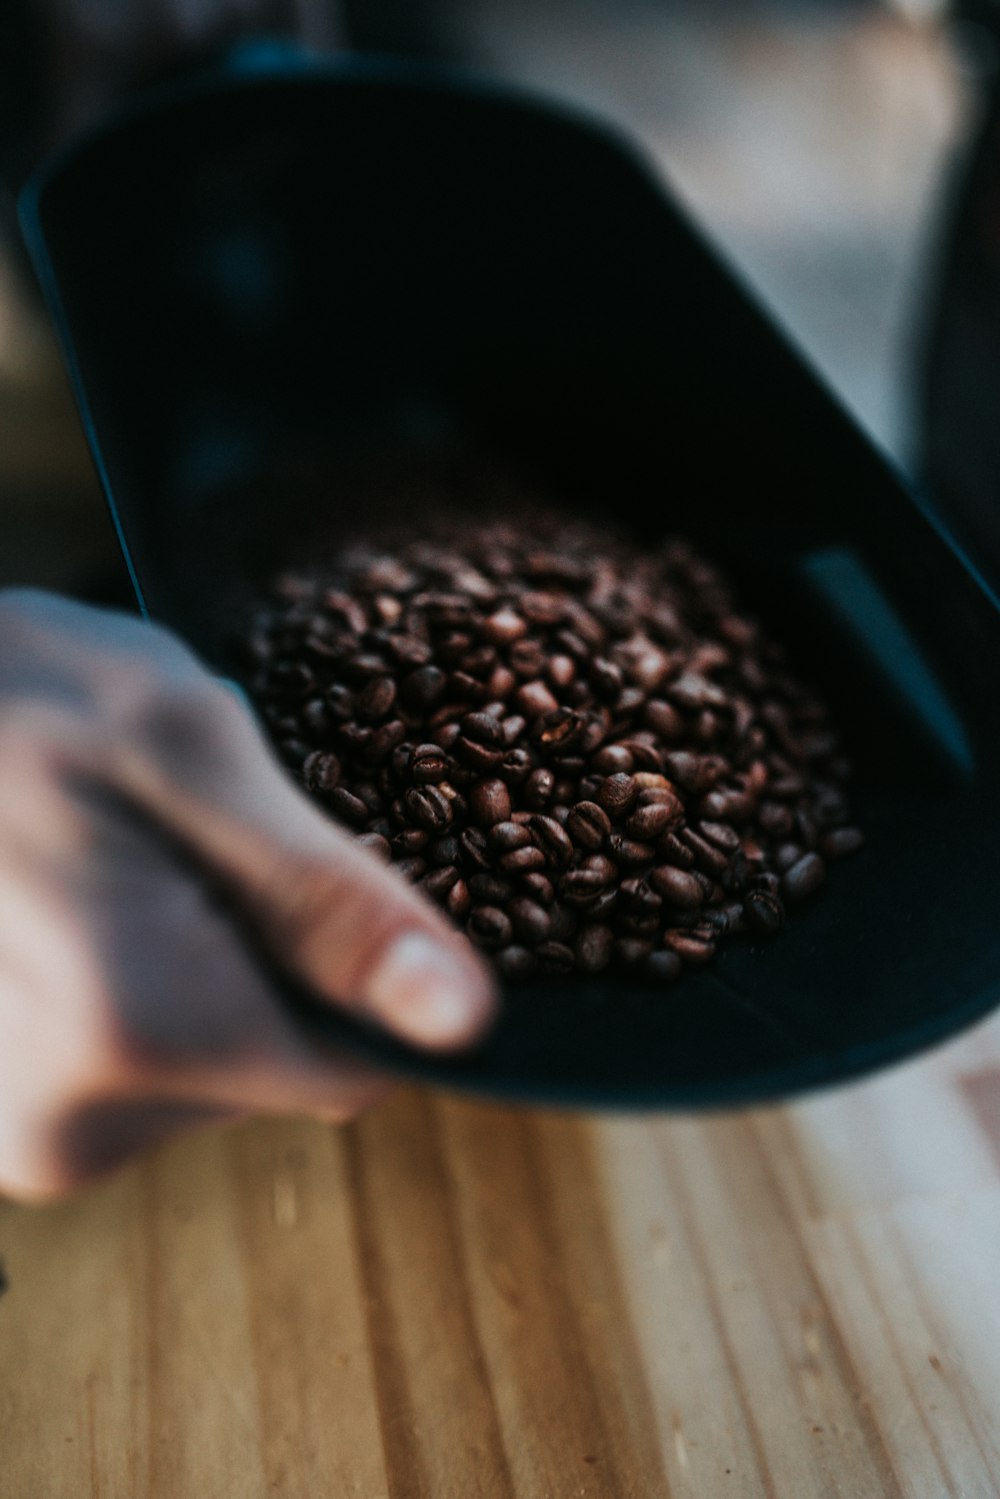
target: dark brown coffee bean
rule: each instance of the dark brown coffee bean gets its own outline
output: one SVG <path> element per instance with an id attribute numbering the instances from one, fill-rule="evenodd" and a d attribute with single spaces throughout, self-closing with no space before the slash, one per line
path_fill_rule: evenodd
<path id="1" fill-rule="evenodd" d="M 649 881 L 653 888 L 668 902 L 683 909 L 694 909 L 704 903 L 704 891 L 696 875 L 669 864 L 662 864 L 652 869 L 649 875 Z"/>
<path id="2" fill-rule="evenodd" d="M 526 680 L 538 679 L 544 671 L 546 658 L 545 652 L 540 642 L 533 639 L 522 639 L 514 642 L 510 647 L 508 659 L 512 671 L 519 677 Z"/>
<path id="3" fill-rule="evenodd" d="M 546 855 L 542 849 L 533 844 L 504 853 L 499 858 L 499 865 L 506 872 L 512 874 L 523 874 L 544 869 L 548 863 Z"/>
<path id="4" fill-rule="evenodd" d="M 471 894 L 477 904 L 503 904 L 512 897 L 514 890 L 513 882 L 499 873 L 480 872 L 470 876 L 467 882 Z"/>
<path id="5" fill-rule="evenodd" d="M 658 982 L 664 984 L 669 984 L 674 982 L 679 978 L 683 968 L 682 960 L 676 952 L 668 949 L 663 949 L 651 953 L 645 960 L 643 964 L 643 971 Z"/>
<path id="6" fill-rule="evenodd" d="M 556 941 L 549 940 L 538 945 L 534 951 L 542 972 L 561 975 L 570 973 L 574 965 L 574 954 L 572 948 Z"/>
<path id="7" fill-rule="evenodd" d="M 365 802 L 343 786 L 338 786 L 329 793 L 328 802 L 331 811 L 341 820 L 357 828 L 364 828 L 371 814 Z"/>
<path id="8" fill-rule="evenodd" d="M 617 833 L 612 833 L 608 840 L 608 849 L 611 856 L 618 864 L 628 869 L 640 868 L 654 862 L 656 856 L 653 845 L 641 841 L 629 838 Z"/>
<path id="9" fill-rule="evenodd" d="M 534 954 L 523 946 L 512 944 L 494 953 L 493 962 L 502 977 L 509 980 L 526 979 L 538 970 L 538 963 Z"/>
<path id="10" fill-rule="evenodd" d="M 453 867 L 441 867 L 429 870 L 422 878 L 419 883 L 419 887 L 433 899 L 442 900 L 459 878 L 458 870 Z"/>
<path id="11" fill-rule="evenodd" d="M 477 905 L 470 911 L 467 923 L 468 933 L 478 945 L 489 948 L 502 946 L 510 942 L 512 934 L 512 927 L 510 919 L 500 907 L 485 905 Z"/>
<path id="12" fill-rule="evenodd" d="M 529 824 L 534 841 L 544 854 L 548 862 L 556 868 L 564 868 L 571 861 L 573 854 L 573 844 L 565 830 L 554 817 L 541 814 L 536 814 Z"/>
<path id="13" fill-rule="evenodd" d="M 477 828 L 469 827 L 462 830 L 457 836 L 464 864 L 467 870 L 486 870 L 490 867 L 491 859 L 488 849 L 486 836 Z"/>
<path id="14" fill-rule="evenodd" d="M 559 892 L 561 899 L 575 905 L 585 905 L 596 899 L 603 891 L 607 883 L 598 871 L 582 868 L 568 870 L 562 877 L 559 883 Z"/>
<path id="15" fill-rule="evenodd" d="M 825 879 L 826 868 L 823 858 L 811 851 L 805 855 L 785 873 L 781 883 L 781 890 L 788 901 L 795 903 L 804 900 L 818 889 Z"/>
<path id="16" fill-rule="evenodd" d="M 530 736 L 543 752 L 563 751 L 576 744 L 581 736 L 585 721 L 580 713 L 568 708 L 557 708 L 551 712 L 544 713 L 531 725 Z"/>
<path id="17" fill-rule="evenodd" d="M 795 821 L 793 811 L 789 806 L 773 801 L 764 801 L 757 810 L 757 821 L 762 831 L 772 838 L 786 838 L 792 833 Z"/>
<path id="18" fill-rule="evenodd" d="M 505 752 L 500 748 L 494 748 L 460 735 L 454 744 L 454 754 L 463 765 L 481 775 L 497 771 L 501 766 Z"/>
<path id="19" fill-rule="evenodd" d="M 575 938 L 574 948 L 577 965 L 582 972 L 590 974 L 603 971 L 610 963 L 614 944 L 614 934 L 610 926 L 600 923 L 589 923 L 580 929 Z"/>
<path id="20" fill-rule="evenodd" d="M 512 808 L 510 793 L 504 781 L 494 776 L 483 780 L 474 785 L 469 794 L 469 804 L 476 821 L 482 825 L 487 826 L 510 819 Z"/>
<path id="21" fill-rule="evenodd" d="M 781 928 L 784 922 L 784 909 L 779 899 L 765 890 L 756 889 L 750 891 L 744 899 L 742 908 L 746 926 L 753 933 L 763 936 L 775 935 Z"/>
<path id="22" fill-rule="evenodd" d="M 444 902 L 445 909 L 450 917 L 457 922 L 463 921 L 470 911 L 472 904 L 472 898 L 468 886 L 464 880 L 459 878 L 451 887 L 446 896 Z"/>
<path id="23" fill-rule="evenodd" d="M 424 743 L 414 747 L 409 756 L 409 773 L 415 783 L 421 785 L 436 783 L 447 779 L 453 767 L 453 762 L 450 756 L 435 743 Z"/>
<path id="24" fill-rule="evenodd" d="M 537 768 L 529 774 L 525 782 L 522 798 L 526 806 L 534 810 L 542 810 L 550 803 L 556 779 L 552 771 L 546 768 Z"/>
<path id="25" fill-rule="evenodd" d="M 781 874 L 786 872 L 801 859 L 806 851 L 799 844 L 789 843 L 783 843 L 777 848 L 772 856 L 775 869 Z"/>
<path id="26" fill-rule="evenodd" d="M 485 619 L 480 627 L 484 638 L 494 645 L 508 644 L 519 639 L 527 633 L 528 627 L 525 619 L 508 606 L 499 609 Z"/>
<path id="27" fill-rule="evenodd" d="M 423 853 L 429 846 L 431 839 L 430 833 L 426 829 L 404 826 L 389 839 L 394 855 L 398 858 L 404 858 Z"/>
<path id="28" fill-rule="evenodd" d="M 408 789 L 403 798 L 406 809 L 413 822 L 431 832 L 439 832 L 449 828 L 454 816 L 451 801 L 436 784 L 423 787 L 415 787 Z"/>
<path id="29" fill-rule="evenodd" d="M 413 712 L 426 713 L 439 703 L 444 693 L 447 683 L 446 674 L 438 667 L 430 664 L 414 670 L 403 679 L 400 690 L 403 701 Z"/>
<path id="30" fill-rule="evenodd" d="M 550 907 L 555 897 L 554 886 L 548 876 L 538 871 L 530 871 L 520 876 L 520 883 L 527 895 L 546 908 Z"/>
<path id="31" fill-rule="evenodd" d="M 644 721 L 660 738 L 668 743 L 674 743 L 682 737 L 684 732 L 684 720 L 676 708 L 663 699 L 655 698 L 646 702 L 643 712 Z"/>
<path id="32" fill-rule="evenodd" d="M 594 771 L 601 776 L 612 776 L 619 773 L 629 774 L 634 768 L 634 758 L 630 750 L 622 744 L 605 745 L 594 755 L 592 763 Z"/>
<path id="33" fill-rule="evenodd" d="M 529 777 L 534 761 L 528 751 L 515 745 L 510 749 L 505 749 L 504 756 L 496 768 L 499 778 L 508 785 L 519 785 Z"/>
<path id="34" fill-rule="evenodd" d="M 446 867 L 450 865 L 458 865 L 461 859 L 461 848 L 458 838 L 452 835 L 447 835 L 428 842 L 426 850 L 429 863 L 437 867 Z"/>
<path id="35" fill-rule="evenodd" d="M 367 684 L 359 696 L 357 702 L 357 710 L 359 718 L 371 722 L 380 722 L 389 715 L 395 703 L 397 690 L 395 681 L 389 676 L 374 676 Z"/>
<path id="36" fill-rule="evenodd" d="M 700 933 L 696 930 L 689 930 L 682 928 L 670 928 L 664 935 L 664 942 L 667 947 L 686 962 L 696 965 L 707 963 L 714 956 L 715 942 L 711 933 Z"/>
<path id="37" fill-rule="evenodd" d="M 600 805 L 592 801 L 581 801 L 570 809 L 566 822 L 566 830 L 573 842 L 580 847 L 596 850 L 601 847 L 612 830 L 612 824 L 608 815 Z"/>
<path id="38" fill-rule="evenodd" d="M 678 837 L 692 852 L 695 868 L 705 874 L 718 877 L 725 873 L 729 866 L 731 857 L 699 834 L 694 828 L 686 827 L 678 831 Z"/>
<path id="39" fill-rule="evenodd" d="M 648 840 L 656 838 L 662 833 L 676 820 L 682 809 L 679 802 L 674 807 L 663 803 L 638 806 L 628 819 L 625 830 L 631 837 L 641 840 Z"/>
<path id="40" fill-rule="evenodd" d="M 627 909 L 643 916 L 658 915 L 662 908 L 663 902 L 662 897 L 653 890 L 646 877 L 639 878 L 633 876 L 622 881 L 620 887 L 621 902 Z"/>
<path id="41" fill-rule="evenodd" d="M 515 935 L 520 941 L 530 946 L 547 939 L 551 928 L 551 919 L 546 908 L 526 897 L 517 897 L 508 903 L 507 912 L 512 924 Z"/>
<path id="42" fill-rule="evenodd" d="M 716 823 L 709 821 L 702 821 L 697 825 L 696 830 L 703 839 L 728 855 L 734 854 L 739 847 L 739 835 L 731 825 L 723 823 Z"/>
<path id="43" fill-rule="evenodd" d="M 632 809 L 638 797 L 638 788 L 632 775 L 625 773 L 615 773 L 605 779 L 598 793 L 599 805 L 613 818 L 624 818 Z"/>
<path id="44" fill-rule="evenodd" d="M 499 748 L 503 742 L 503 732 L 500 723 L 494 718 L 483 712 L 470 712 L 461 719 L 461 733 L 468 739 L 489 748 Z"/>
<path id="45" fill-rule="evenodd" d="M 341 777 L 341 763 L 335 755 L 322 751 L 316 751 L 309 754 L 302 763 L 302 776 L 306 790 L 315 793 L 327 793 L 333 790 L 339 785 Z"/>
<path id="46" fill-rule="evenodd" d="M 635 937 L 621 937 L 614 942 L 613 951 L 613 957 L 615 961 L 627 967 L 636 967 L 645 962 L 653 951 L 653 943 L 647 939 Z"/>
<path id="47" fill-rule="evenodd" d="M 844 827 L 826 833 L 821 842 L 822 853 L 829 859 L 838 859 L 847 856 L 861 849 L 866 841 L 864 835 L 859 829 L 852 827 Z"/>
<path id="48" fill-rule="evenodd" d="M 487 844 L 503 854 L 532 844 L 532 837 L 528 828 L 521 824 L 510 821 L 493 824 L 487 831 Z"/>
<path id="49" fill-rule="evenodd" d="M 415 883 L 426 872 L 427 866 L 426 860 L 418 856 L 413 856 L 396 860 L 392 867 L 396 872 L 409 881 Z"/>

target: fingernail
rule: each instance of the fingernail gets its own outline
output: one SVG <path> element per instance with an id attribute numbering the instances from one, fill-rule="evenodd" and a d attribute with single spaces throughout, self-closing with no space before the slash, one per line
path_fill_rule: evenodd
<path id="1" fill-rule="evenodd" d="M 411 932 L 397 939 L 385 952 L 370 974 L 365 995 L 370 1011 L 396 1033 L 421 1044 L 447 1044 L 469 1039 L 485 1014 L 486 1005 L 481 985 L 470 982 L 469 968 L 457 962 L 444 946 L 421 933 Z"/>

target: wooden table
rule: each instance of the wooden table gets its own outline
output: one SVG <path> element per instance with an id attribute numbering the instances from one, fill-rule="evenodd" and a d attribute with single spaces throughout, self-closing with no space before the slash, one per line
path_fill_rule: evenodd
<path id="1" fill-rule="evenodd" d="M 792 1106 L 710 1118 L 587 1118 L 511 1110 L 408 1090 L 348 1129 L 274 1120 L 201 1134 L 161 1149 L 74 1201 L 44 1209 L 0 1205 L 0 1249 L 10 1286 L 0 1303 L 0 1494 L 6 1499 L 519 1499 L 812 1499 L 817 1496 L 983 1499 L 1000 1494 L 1000 1020 L 886 1076 Z"/>

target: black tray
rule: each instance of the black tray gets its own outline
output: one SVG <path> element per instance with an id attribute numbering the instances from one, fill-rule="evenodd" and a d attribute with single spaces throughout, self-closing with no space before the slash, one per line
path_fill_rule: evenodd
<path id="1" fill-rule="evenodd" d="M 745 599 L 795 651 L 797 667 L 829 696 L 857 765 L 853 799 L 869 842 L 772 946 L 733 946 L 665 992 L 619 976 L 509 988 L 499 1028 L 476 1053 L 450 1059 L 420 1055 L 327 1012 L 283 985 L 313 1032 L 359 1046 L 404 1072 L 497 1096 L 588 1105 L 688 1107 L 761 1098 L 849 1077 L 939 1040 L 1000 1002 L 997 852 L 1000 830 L 999 618 L 996 599 L 701 238 L 633 147 L 605 125 L 505 89 L 380 64 L 301 62 L 217 73 L 170 88 L 48 165 L 22 203 L 24 229 L 66 348 L 91 442 L 144 607 L 188 637 L 218 671 L 229 672 L 225 629 L 260 576 L 296 553 L 307 533 L 376 523 L 371 489 L 362 515 L 350 479 L 330 483 L 330 511 L 317 510 L 314 490 L 279 477 L 334 461 L 348 475 L 385 461 L 458 470 L 478 461 L 521 476 L 584 513 L 608 513 L 642 539 L 680 530 L 701 543 L 736 576 Z M 468 485 L 469 505 L 483 504 L 490 486 Z"/>

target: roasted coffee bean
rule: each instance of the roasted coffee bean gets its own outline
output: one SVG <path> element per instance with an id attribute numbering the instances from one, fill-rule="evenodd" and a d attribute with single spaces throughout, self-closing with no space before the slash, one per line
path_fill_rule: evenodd
<path id="1" fill-rule="evenodd" d="M 411 787 L 405 794 L 403 799 L 408 815 L 414 824 L 431 832 L 441 832 L 449 827 L 453 819 L 453 812 L 450 799 L 444 794 L 439 786 Z"/>
<path id="2" fill-rule="evenodd" d="M 497 906 L 479 905 L 472 908 L 468 918 L 468 930 L 476 942 L 485 947 L 499 947 L 509 943 L 512 935 L 512 924 L 506 913 Z"/>
<path id="3" fill-rule="evenodd" d="M 471 895 L 478 904 L 502 904 L 511 898 L 515 888 L 512 880 L 499 873 L 480 872 L 469 877 L 467 882 Z"/>
<path id="4" fill-rule="evenodd" d="M 629 967 L 637 967 L 648 959 L 653 950 L 653 945 L 650 940 L 636 937 L 620 937 L 613 943 L 613 958 L 624 966 Z"/>
<path id="5" fill-rule="evenodd" d="M 409 755 L 409 774 L 416 785 L 424 785 L 443 781 L 447 779 L 454 765 L 452 758 L 438 744 L 426 743 L 415 746 Z"/>
<path id="6" fill-rule="evenodd" d="M 573 857 L 573 844 L 567 833 L 555 817 L 538 814 L 531 819 L 529 826 L 536 845 L 542 850 L 546 859 L 554 868 L 559 869 L 566 867 Z"/>
<path id="7" fill-rule="evenodd" d="M 340 783 L 342 770 L 340 761 L 335 755 L 322 751 L 316 751 L 306 756 L 302 764 L 302 772 L 303 782 L 306 790 L 315 793 L 327 793 L 333 791 Z"/>
<path id="8" fill-rule="evenodd" d="M 425 829 L 406 826 L 401 829 L 392 836 L 390 840 L 394 857 L 408 857 L 422 853 L 427 849 L 431 841 L 431 834 Z"/>
<path id="9" fill-rule="evenodd" d="M 442 699 L 447 683 L 446 673 L 436 666 L 429 664 L 414 670 L 403 679 L 400 690 L 403 701 L 414 712 L 425 713 L 432 709 Z"/>
<path id="10" fill-rule="evenodd" d="M 654 890 L 672 905 L 688 910 L 696 908 L 704 902 L 705 894 L 701 884 L 695 874 L 678 868 L 670 864 L 661 864 L 651 870 L 648 879 Z"/>
<path id="11" fill-rule="evenodd" d="M 838 859 L 860 850 L 865 844 L 864 834 L 858 829 L 853 827 L 844 827 L 826 833 L 820 842 L 823 855 L 830 859 Z"/>
<path id="12" fill-rule="evenodd" d="M 462 830 L 457 837 L 466 869 L 482 871 L 488 870 L 491 866 L 491 858 L 486 837 L 479 828 L 469 827 Z"/>
<path id="13" fill-rule="evenodd" d="M 520 747 L 513 747 L 504 752 L 495 771 L 496 775 L 510 786 L 518 786 L 531 774 L 533 763 L 532 758 L 528 752 Z"/>
<path id="14" fill-rule="evenodd" d="M 509 852 L 532 844 L 532 836 L 527 826 L 511 821 L 495 823 L 487 831 L 487 843 L 489 847 L 503 853 Z"/>
<path id="15" fill-rule="evenodd" d="M 631 751 L 621 743 L 603 746 L 595 755 L 592 764 L 595 772 L 602 776 L 612 776 L 619 773 L 627 774 L 633 771 L 635 762 Z"/>
<path id="16" fill-rule="evenodd" d="M 416 883 L 427 870 L 427 861 L 418 855 L 395 860 L 392 867 L 402 876 L 411 882 Z"/>
<path id="17" fill-rule="evenodd" d="M 541 848 L 532 843 L 499 856 L 499 867 L 509 874 L 524 874 L 534 871 L 540 871 L 547 867 L 548 861 L 546 854 Z"/>
<path id="18" fill-rule="evenodd" d="M 459 877 L 450 888 L 444 900 L 445 909 L 451 918 L 457 922 L 461 922 L 468 914 L 472 905 L 472 897 L 468 886 L 464 880 Z"/>
<path id="19" fill-rule="evenodd" d="M 462 765 L 481 775 L 497 771 L 503 762 L 504 752 L 502 748 L 496 747 L 492 748 L 484 744 L 460 735 L 455 743 L 453 752 Z"/>
<path id="20" fill-rule="evenodd" d="M 447 835 L 428 842 L 426 849 L 428 862 L 437 867 L 445 867 L 449 865 L 458 865 L 461 859 L 461 848 L 458 838 L 452 835 Z"/>
<path id="21" fill-rule="evenodd" d="M 638 796 L 638 788 L 632 774 L 619 772 L 608 776 L 602 784 L 598 793 L 598 802 L 611 818 L 616 819 L 626 817 L 635 804 Z"/>
<path id="22" fill-rule="evenodd" d="M 570 870 L 562 876 L 558 886 L 560 898 L 574 905 L 585 905 L 597 898 L 605 889 L 607 882 L 598 871 L 582 868 Z"/>
<path id="23" fill-rule="evenodd" d="M 511 944 L 494 953 L 493 961 L 501 976 L 507 979 L 514 980 L 527 978 L 536 972 L 539 965 L 536 956 L 526 948 L 519 945 Z"/>
<path id="24" fill-rule="evenodd" d="M 470 712 L 463 717 L 460 725 L 462 733 L 467 739 L 489 748 L 499 748 L 503 743 L 503 732 L 500 723 L 494 718 L 483 712 Z"/>
<path id="25" fill-rule="evenodd" d="M 806 854 L 784 874 L 781 884 L 782 891 L 787 900 L 796 903 L 805 899 L 816 891 L 824 881 L 826 872 L 824 860 L 817 853 L 811 852 Z"/>
<path id="26" fill-rule="evenodd" d="M 495 777 L 489 777 L 472 786 L 469 796 L 469 804 L 476 821 L 485 826 L 509 820 L 512 809 L 511 799 L 509 789 L 504 781 Z"/>
<path id="27" fill-rule="evenodd" d="M 588 923 L 579 930 L 575 938 L 574 949 L 577 966 L 583 973 L 596 973 L 604 970 L 611 961 L 614 944 L 614 932 L 610 926 L 600 923 Z"/>
<path id="28" fill-rule="evenodd" d="M 742 908 L 747 928 L 756 934 L 767 936 L 776 934 L 781 928 L 784 922 L 784 909 L 778 897 L 763 890 L 751 890 L 744 899 Z"/>
<path id="29" fill-rule="evenodd" d="M 546 908 L 527 897 L 517 897 L 509 902 L 506 909 L 516 936 L 520 941 L 530 946 L 547 939 L 551 928 L 551 919 Z"/>
<path id="30" fill-rule="evenodd" d="M 538 945 L 534 950 L 535 955 L 542 972 L 561 975 L 570 973 L 574 966 L 574 953 L 572 948 L 560 942 L 549 940 Z"/>
<path id="31" fill-rule="evenodd" d="M 612 831 L 612 824 L 608 815 L 600 805 L 592 801 L 581 801 L 570 809 L 566 822 L 566 831 L 574 843 L 583 849 L 598 850 Z"/>
<path id="32" fill-rule="evenodd" d="M 658 915 L 662 908 L 663 902 L 662 897 L 652 888 L 647 877 L 631 877 L 622 881 L 620 885 L 620 896 L 622 904 L 629 910 L 644 916 Z"/>
<path id="33" fill-rule="evenodd" d="M 357 710 L 359 718 L 371 722 L 380 722 L 389 715 L 396 701 L 397 689 L 396 683 L 390 676 L 374 676 L 367 684 L 359 696 L 357 702 Z"/>
<path id="34" fill-rule="evenodd" d="M 429 870 L 420 881 L 420 888 L 434 899 L 441 900 L 450 890 L 459 878 L 458 870 L 453 867 L 441 867 Z"/>
<path id="35" fill-rule="evenodd" d="M 792 843 L 785 843 L 778 846 L 771 857 L 775 869 L 780 875 L 786 872 L 801 859 L 805 851 L 800 845 Z"/>
<path id="36" fill-rule="evenodd" d="M 715 944 L 714 935 L 707 931 L 702 933 L 699 929 L 670 928 L 664 935 L 664 941 L 667 947 L 680 958 L 694 965 L 700 965 L 708 962 L 714 954 Z"/>
<path id="37" fill-rule="evenodd" d="M 539 871 L 530 871 L 520 876 L 520 884 L 528 896 L 547 908 L 551 905 L 555 897 L 555 891 L 551 878 Z"/>
<path id="38" fill-rule="evenodd" d="M 556 778 L 551 769 L 539 768 L 532 771 L 526 779 L 521 797 L 527 807 L 536 810 L 543 810 L 551 801 Z"/>
<path id="39" fill-rule="evenodd" d="M 668 803 L 655 803 L 638 806 L 628 819 L 625 830 L 631 837 L 641 840 L 651 840 L 663 833 L 677 818 L 681 810 L 679 802 L 675 808 Z"/>
<path id="40" fill-rule="evenodd" d="M 628 870 L 633 870 L 653 863 L 656 856 L 653 845 L 612 832 L 607 844 L 610 855 L 617 864 Z"/>
<path id="41" fill-rule="evenodd" d="M 329 793 L 327 803 L 331 811 L 340 819 L 357 828 L 363 828 L 371 815 L 369 809 L 363 800 L 343 786 L 338 786 Z"/>

